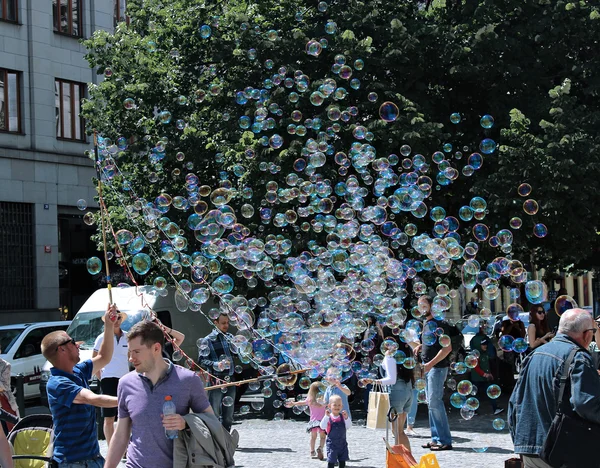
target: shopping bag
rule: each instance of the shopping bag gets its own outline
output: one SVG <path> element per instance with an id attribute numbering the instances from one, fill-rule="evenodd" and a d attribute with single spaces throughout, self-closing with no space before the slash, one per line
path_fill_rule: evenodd
<path id="1" fill-rule="evenodd" d="M 416 468 L 418 465 L 409 465 L 405 459 L 403 455 L 399 454 L 392 453 L 386 450 L 386 468 Z"/>
<path id="2" fill-rule="evenodd" d="M 367 420 L 367 427 L 373 429 L 383 429 L 386 427 L 387 415 L 390 407 L 389 398 L 389 394 L 381 391 L 381 387 L 379 387 L 377 391 L 371 391 L 369 395 L 369 400 Z"/>
<path id="3" fill-rule="evenodd" d="M 408 448 L 401 444 L 391 447 L 385 438 L 384 440 L 387 448 L 386 453 L 386 468 L 417 468 L 418 464 L 412 455 L 412 454 Z"/>
<path id="4" fill-rule="evenodd" d="M 440 468 L 436 457 L 435 454 L 429 453 L 431 454 L 426 454 L 421 457 L 420 462 L 418 466 L 418 468 Z"/>

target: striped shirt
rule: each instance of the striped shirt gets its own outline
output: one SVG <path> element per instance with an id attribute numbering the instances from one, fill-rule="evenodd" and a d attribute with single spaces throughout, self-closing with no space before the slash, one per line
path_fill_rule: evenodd
<path id="1" fill-rule="evenodd" d="M 92 376 L 93 364 L 90 359 L 75 365 L 72 374 L 55 368 L 51 368 L 51 376 L 47 385 L 48 400 L 53 419 L 54 431 L 54 446 L 53 459 L 59 463 L 74 462 L 91 459 L 100 454 L 99 444 L 97 440 L 95 408 L 91 405 L 72 403 L 75 398 L 83 388 L 89 389 L 88 381 Z"/>

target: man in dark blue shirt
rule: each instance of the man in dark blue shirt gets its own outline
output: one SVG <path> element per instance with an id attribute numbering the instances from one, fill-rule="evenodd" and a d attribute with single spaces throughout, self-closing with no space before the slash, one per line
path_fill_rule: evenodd
<path id="1" fill-rule="evenodd" d="M 79 348 L 75 341 L 64 331 L 56 331 L 45 336 L 41 344 L 41 349 L 44 356 L 53 366 L 47 386 L 48 400 L 53 419 L 55 437 L 53 457 L 60 467 L 78 463 L 89 468 L 101 468 L 104 464 L 104 460 L 100 454 L 96 430 L 95 406 L 108 408 L 117 406 L 117 398 L 113 396 L 95 394 L 89 389 L 88 380 L 109 363 L 112 357 L 114 344 L 113 336 L 117 310 L 115 305 L 109 305 L 105 315 L 105 338 L 96 356 L 90 360 L 79 363 Z"/>
<path id="2" fill-rule="evenodd" d="M 426 392 L 429 414 L 429 420 L 431 432 L 431 442 L 422 446 L 433 451 L 452 450 L 452 439 L 445 406 L 443 401 L 444 385 L 447 376 L 450 363 L 449 356 L 452 351 L 451 337 L 452 333 L 446 321 L 434 319 L 431 308 L 433 303 L 429 296 L 421 296 L 418 301 L 418 307 L 425 315 L 425 321 L 423 335 L 423 343 L 414 348 L 415 355 L 421 353 L 426 379 Z M 440 338 L 430 331 L 427 338 L 425 327 L 429 330 L 443 329 L 443 334 Z"/>

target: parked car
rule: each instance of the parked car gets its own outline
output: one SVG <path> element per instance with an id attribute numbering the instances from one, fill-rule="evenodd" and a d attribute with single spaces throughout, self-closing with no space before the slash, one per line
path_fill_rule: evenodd
<path id="1" fill-rule="evenodd" d="M 66 330 L 71 323 L 70 321 L 58 321 L 54 322 L 25 323 L 0 326 L 0 343 L 2 351 L 0 357 L 11 364 L 11 379 L 15 379 L 21 373 L 24 377 L 24 394 L 26 399 L 35 398 L 40 396 L 39 384 L 41 376 L 41 370 L 46 360 L 41 353 L 41 341 L 48 333 L 59 330 Z"/>

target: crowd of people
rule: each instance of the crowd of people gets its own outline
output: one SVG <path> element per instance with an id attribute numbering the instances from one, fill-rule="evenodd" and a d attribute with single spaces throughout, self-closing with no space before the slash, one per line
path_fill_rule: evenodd
<path id="1" fill-rule="evenodd" d="M 187 430 L 195 444 L 207 443 L 193 437 L 200 424 L 209 429 L 211 442 L 227 448 L 233 457 L 238 435 L 232 431 L 236 385 L 206 392 L 205 381 L 195 373 L 165 359 L 166 342 L 181 344 L 185 335 L 151 321 L 138 322 L 126 333 L 120 328 L 127 315 L 110 304 L 103 317 L 105 332 L 96 339 L 92 358 L 81 362 L 78 344 L 64 331 L 52 332 L 43 339 L 41 346 L 43 354 L 53 366 L 47 386 L 48 399 L 54 425 L 53 459 L 60 468 L 117 466 L 124 459 L 128 467 L 173 466 L 176 457 L 185 457 L 191 443 L 187 438 L 176 440 L 166 435 Z M 530 310 L 527 330 L 519 319 L 502 320 L 498 335 L 529 339 L 529 348 L 516 382 L 503 382 L 515 387 L 510 397 L 508 422 L 516 453 L 522 455 L 525 467 L 551 467 L 542 457 L 544 442 L 559 405 L 556 380 L 568 374 L 570 381 L 568 410 L 589 422 L 600 425 L 599 327 L 588 311 L 576 308 L 563 311 L 556 331 L 550 331 L 544 307 L 534 305 Z M 435 451 L 453 450 L 452 435 L 444 399 L 444 390 L 451 363 L 452 342 L 442 344 L 440 340 L 407 342 L 398 338 L 398 332 L 373 321 L 366 333 L 377 342 L 397 343 L 386 351 L 380 366 L 381 378 L 363 380 L 364 384 L 389 387 L 389 400 L 399 416 L 391 425 L 395 441 L 409 449 L 417 405 L 416 381 L 424 381 L 431 439 L 423 447 Z M 320 382 L 312 382 L 306 397 L 286 406 L 308 407 L 310 414 L 308 426 L 310 457 L 327 461 L 329 468 L 336 464 L 343 468 L 350 457 L 346 434 L 353 424 L 349 399 L 359 389 L 343 382 L 339 369 L 330 368 Z M 502 378 L 502 364 L 514 375 L 515 352 L 504 351 L 500 360 L 494 336 L 483 325 L 471 341 L 471 349 L 478 352 L 477 362 L 470 370 L 470 380 L 477 386 L 479 399 L 484 399 L 486 386 Z M 222 313 L 214 320 L 215 330 L 202 340 L 198 363 L 221 383 L 234 380 L 235 357 L 230 348 L 229 317 Z M 416 306 L 425 318 L 423 326 L 448 336 L 454 334 L 451 325 L 434 317 L 431 297 L 421 295 Z M 96 424 L 96 406 L 102 409 L 103 426 L 108 445 L 106 461 L 100 454 Z M 0 466 L 12 466 L 4 432 L 0 430 Z M 421 365 L 409 366 L 399 364 L 395 357 L 398 350 Z M 89 382 L 94 375 L 99 378 L 102 394 L 90 391 Z M 174 402 L 176 410 L 171 414 L 163 414 L 163 404 L 166 399 Z M 0 380 L 0 395 L 8 400 L 13 393 L 6 390 L 6 382 Z M 491 412 L 495 415 L 505 411 L 490 397 Z M 10 372 L 10 364 L 0 361 L 0 376 Z M 575 353 L 569 369 L 562 368 L 573 349 Z M 368 400 L 368 387 L 362 397 Z"/>

